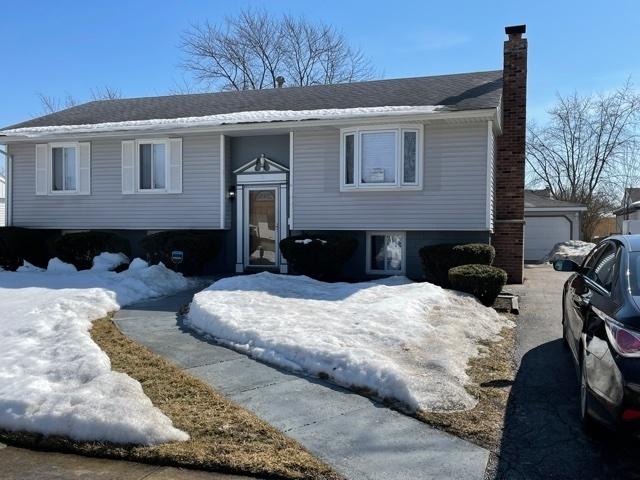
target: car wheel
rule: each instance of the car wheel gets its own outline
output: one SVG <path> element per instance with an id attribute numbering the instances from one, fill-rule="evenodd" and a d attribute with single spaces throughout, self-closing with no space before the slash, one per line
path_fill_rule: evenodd
<path id="1" fill-rule="evenodd" d="M 585 365 L 584 352 L 581 357 L 580 368 L 580 396 L 579 394 L 580 419 L 583 426 L 586 430 L 591 431 L 594 425 L 594 421 L 589 412 L 590 395 L 588 390 L 587 375 Z"/>

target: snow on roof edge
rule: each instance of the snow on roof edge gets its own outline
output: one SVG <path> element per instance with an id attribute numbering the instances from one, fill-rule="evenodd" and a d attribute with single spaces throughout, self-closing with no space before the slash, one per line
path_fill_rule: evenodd
<path id="1" fill-rule="evenodd" d="M 137 130 L 156 127 L 173 127 L 184 128 L 192 126 L 219 126 L 233 124 L 260 123 L 329 119 L 362 118 L 378 116 L 399 116 L 411 114 L 426 114 L 450 110 L 447 106 L 436 105 L 434 106 L 397 106 L 363 107 L 339 109 L 291 110 L 272 110 L 237 112 L 204 116 L 161 119 L 138 120 L 92 124 L 33 127 L 0 130 L 0 135 L 12 135 L 30 137 L 37 137 L 43 135 L 74 133 L 86 133 L 125 130 Z"/>

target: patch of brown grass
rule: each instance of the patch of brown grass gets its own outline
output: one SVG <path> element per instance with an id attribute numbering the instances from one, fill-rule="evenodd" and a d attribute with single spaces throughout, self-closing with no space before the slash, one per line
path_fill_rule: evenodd
<path id="1" fill-rule="evenodd" d="M 511 386 L 515 377 L 515 362 L 514 358 L 515 336 L 516 328 L 506 328 L 501 331 L 502 341 L 484 344 L 485 353 L 472 359 L 467 370 L 472 382 L 466 387 L 468 392 L 478 400 L 476 407 L 470 410 L 457 412 L 420 412 L 416 414 L 417 418 L 431 425 L 477 444 L 491 450 L 497 449 L 502 435 L 505 412 Z"/>
<path id="2" fill-rule="evenodd" d="M 93 339 L 110 357 L 113 369 L 125 373 L 140 382 L 145 393 L 158 408 L 173 421 L 174 426 L 190 434 L 191 440 L 184 442 L 169 443 L 155 446 L 125 446 L 100 442 L 78 442 L 62 437 L 56 437 L 20 432 L 0 432 L 0 438 L 6 442 L 32 448 L 61 451 L 150 463 L 283 479 L 336 479 L 343 478 L 308 452 L 303 447 L 251 413 L 223 397 L 207 385 L 185 373 L 177 367 L 124 336 L 109 318 L 94 322 L 91 334 Z"/>

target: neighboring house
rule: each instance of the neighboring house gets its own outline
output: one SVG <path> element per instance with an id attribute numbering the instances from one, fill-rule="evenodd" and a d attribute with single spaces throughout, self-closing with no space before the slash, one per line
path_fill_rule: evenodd
<path id="1" fill-rule="evenodd" d="M 4 226 L 6 223 L 6 180 L 4 176 L 0 175 L 0 226 Z"/>
<path id="2" fill-rule="evenodd" d="M 539 261 L 548 254 L 554 245 L 561 242 L 580 239 L 580 213 L 588 210 L 586 206 L 579 204 L 552 199 L 549 190 L 525 190 L 525 238 L 524 257 L 525 261 L 534 262 Z"/>
<path id="3" fill-rule="evenodd" d="M 220 269 L 241 272 L 267 267 L 287 272 L 287 265 L 278 248 L 279 239 L 298 232 L 331 232 L 356 236 L 360 246 L 347 267 L 352 276 L 405 273 L 414 278 L 422 276 L 418 251 L 424 245 L 446 242 L 491 242 L 497 247 L 497 264 L 507 270 L 512 282 L 522 281 L 524 209 L 524 151 L 526 112 L 526 39 L 524 26 L 506 28 L 503 71 L 496 71 L 306 87 L 95 101 L 0 130 L 9 152 L 9 219 L 10 225 L 68 230 L 103 229 L 118 231 L 135 241 L 149 231 L 168 229 L 219 229 L 224 238 Z"/>
<path id="4" fill-rule="evenodd" d="M 617 231 L 622 233 L 623 221 L 628 220 L 634 221 L 635 220 L 640 220 L 640 188 L 626 188 L 622 202 L 622 206 L 614 211 L 613 213 L 616 217 Z"/>

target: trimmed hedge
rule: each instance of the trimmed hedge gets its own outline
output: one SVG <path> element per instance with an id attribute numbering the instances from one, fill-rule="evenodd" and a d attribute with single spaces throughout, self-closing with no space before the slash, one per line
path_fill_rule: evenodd
<path id="1" fill-rule="evenodd" d="M 141 244 L 147 256 L 147 260 L 152 264 L 163 263 L 166 267 L 187 275 L 198 275 L 203 273 L 204 264 L 217 256 L 222 245 L 218 233 L 205 230 L 169 230 L 148 235 L 143 238 Z M 175 266 L 171 258 L 172 251 L 183 251 L 184 255 L 183 262 Z"/>
<path id="2" fill-rule="evenodd" d="M 0 227 L 0 267 L 6 270 L 15 271 L 26 260 L 32 264 L 41 267 L 46 267 L 48 261 L 50 257 L 50 241 L 52 236 L 58 233 L 54 230 L 40 230 L 15 227 Z"/>
<path id="3" fill-rule="evenodd" d="M 447 288 L 451 286 L 448 275 L 450 269 L 458 266 L 470 264 L 476 264 L 491 265 L 495 257 L 495 251 L 494 247 L 488 244 L 478 243 L 459 245 L 449 244 L 441 244 L 422 247 L 419 252 L 426 280 L 430 282 L 441 286 Z"/>
<path id="4" fill-rule="evenodd" d="M 303 234 L 288 237 L 280 241 L 280 249 L 293 271 L 320 280 L 333 280 L 338 277 L 344 266 L 354 253 L 358 245 L 358 241 L 354 237 L 343 235 Z"/>
<path id="5" fill-rule="evenodd" d="M 79 270 L 83 270 L 90 269 L 93 264 L 93 258 L 103 252 L 120 253 L 130 256 L 131 252 L 129 241 L 123 237 L 112 232 L 96 231 L 84 231 L 64 234 L 56 238 L 53 243 L 53 256 L 57 257 L 64 262 L 73 264 Z M 126 268 L 126 266 L 120 266 L 116 271 Z"/>
<path id="6" fill-rule="evenodd" d="M 449 280 L 453 288 L 457 290 L 473 294 L 486 306 L 491 306 L 501 291 L 507 280 L 507 275 L 505 271 L 499 268 L 488 265 L 480 264 L 470 264 L 455 267 L 449 270 L 448 274 Z"/>

